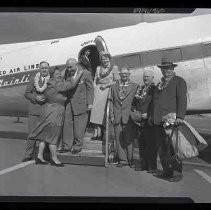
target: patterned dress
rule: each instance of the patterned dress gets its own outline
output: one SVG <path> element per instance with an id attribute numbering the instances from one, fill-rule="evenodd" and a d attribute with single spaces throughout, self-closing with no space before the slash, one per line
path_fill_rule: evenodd
<path id="1" fill-rule="evenodd" d="M 73 81 L 71 81 L 65 82 L 60 80 L 56 81 L 50 78 L 47 88 L 44 93 L 46 99 L 46 103 L 42 111 L 41 116 L 36 127 L 34 128 L 33 132 L 29 135 L 29 139 L 34 140 L 42 141 L 46 142 L 50 144 L 57 145 L 59 140 L 64 119 L 65 103 L 67 98 L 65 93 L 69 90 L 73 89 L 75 85 Z"/>
<path id="2" fill-rule="evenodd" d="M 96 84 L 94 94 L 94 98 L 93 107 L 91 112 L 90 121 L 91 122 L 95 124 L 99 124 L 102 125 L 104 120 L 105 110 L 107 100 L 109 92 L 109 88 L 107 88 L 104 90 L 102 90 L 100 89 L 101 85 L 105 85 L 110 83 L 118 79 L 119 78 L 118 71 L 118 67 L 116 66 L 111 66 L 109 70 L 109 68 L 103 68 L 102 66 L 98 66 L 96 71 L 95 78 Z"/>

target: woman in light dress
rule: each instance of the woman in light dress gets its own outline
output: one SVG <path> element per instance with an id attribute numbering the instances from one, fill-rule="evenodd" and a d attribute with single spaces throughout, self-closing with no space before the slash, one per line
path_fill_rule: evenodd
<path id="1" fill-rule="evenodd" d="M 96 125 L 95 127 L 95 131 L 94 135 L 91 139 L 96 140 L 103 139 L 104 127 L 105 110 L 108 96 L 109 92 L 109 87 L 114 84 L 117 79 L 119 79 L 118 67 L 114 65 L 111 64 L 111 56 L 108 52 L 104 51 L 100 51 L 100 57 L 101 65 L 97 67 L 94 79 L 94 90 L 95 88 L 94 97 L 94 101 L 92 111 L 91 110 L 90 122 Z"/>

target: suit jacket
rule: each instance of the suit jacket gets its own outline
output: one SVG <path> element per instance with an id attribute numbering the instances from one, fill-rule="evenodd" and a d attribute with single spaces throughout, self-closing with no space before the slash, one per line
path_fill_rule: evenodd
<path id="1" fill-rule="evenodd" d="M 93 79 L 90 72 L 88 70 L 84 69 L 83 70 L 83 74 L 80 79 L 78 83 L 73 90 L 70 91 L 69 90 L 67 103 L 71 102 L 70 103 L 74 115 L 78 115 L 84 113 L 88 111 L 88 105 L 92 105 L 93 104 L 94 96 L 94 92 Z M 82 68 L 79 64 L 78 67 L 78 68 Z M 67 78 L 68 81 L 71 78 Z"/>
<path id="2" fill-rule="evenodd" d="M 115 122 L 113 123 L 118 124 L 120 123 L 127 124 L 128 121 L 131 115 L 131 108 L 133 100 L 137 90 L 138 86 L 136 83 L 130 82 L 128 87 L 127 90 L 126 96 L 123 100 L 119 98 L 118 91 L 119 93 L 118 83 L 116 83 L 111 86 L 111 100 L 113 105 L 112 107 L 112 111 L 114 115 Z"/>
<path id="3" fill-rule="evenodd" d="M 31 115 L 35 115 L 39 116 L 41 112 L 41 109 L 44 103 L 38 103 L 35 99 L 37 95 L 44 95 L 36 91 L 34 83 L 34 75 L 29 78 L 29 84 L 28 82 L 24 97 L 29 100 L 29 112 L 27 112 Z M 40 86 L 42 83 L 42 82 L 40 79 L 39 82 Z"/>
<path id="4" fill-rule="evenodd" d="M 135 97 L 134 98 L 132 105 L 132 111 L 134 111 L 131 116 L 134 122 L 137 123 L 141 122 L 142 121 L 141 114 L 146 113 L 147 113 L 147 117 L 149 117 L 152 104 L 152 100 L 154 93 L 155 89 L 155 85 L 153 84 L 152 84 L 147 93 L 143 98 L 139 98 Z M 143 88 L 145 86 L 143 86 L 139 88 Z M 142 93 L 141 91 L 140 95 Z"/>
<path id="5" fill-rule="evenodd" d="M 184 79 L 178 76 L 174 76 L 169 82 L 168 86 L 161 91 L 156 87 L 155 90 L 153 98 L 153 103 L 151 113 L 152 121 L 156 124 L 158 125 L 162 123 L 162 117 L 170 113 L 176 113 L 177 118 L 179 118 L 184 119 L 186 111 L 187 105 L 187 87 L 186 83 Z"/>

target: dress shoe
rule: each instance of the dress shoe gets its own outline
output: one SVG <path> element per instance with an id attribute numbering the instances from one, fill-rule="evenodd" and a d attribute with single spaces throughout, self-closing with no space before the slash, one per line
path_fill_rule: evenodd
<path id="1" fill-rule="evenodd" d="M 59 163 L 59 164 L 55 162 L 51 159 L 50 161 L 50 165 L 53 166 L 60 167 L 64 167 L 64 164 L 63 163 Z"/>
<path id="2" fill-rule="evenodd" d="M 145 170 L 141 167 L 135 167 L 135 169 L 133 170 L 138 171 L 143 171 Z"/>
<path id="3" fill-rule="evenodd" d="M 128 165 L 129 165 L 130 168 L 135 168 L 135 161 L 134 160 L 130 160 Z"/>
<path id="4" fill-rule="evenodd" d="M 100 140 L 100 137 L 99 136 L 95 136 L 90 139 L 94 140 Z"/>
<path id="5" fill-rule="evenodd" d="M 121 168 L 128 165 L 128 164 L 123 162 L 119 162 L 116 166 L 120 168 Z"/>
<path id="6" fill-rule="evenodd" d="M 150 169 L 146 171 L 148 172 L 146 173 L 150 173 L 153 174 L 157 172 L 157 170 L 155 169 Z"/>
<path id="7" fill-rule="evenodd" d="M 71 152 L 71 150 L 66 149 L 62 148 L 57 151 L 60 153 L 64 153 Z"/>
<path id="8" fill-rule="evenodd" d="M 80 153 L 82 150 L 83 149 L 72 149 L 71 153 L 74 154 Z"/>
<path id="9" fill-rule="evenodd" d="M 43 161 L 37 157 L 35 159 L 35 164 L 39 164 L 44 165 L 50 164 L 46 161 Z"/>
<path id="10" fill-rule="evenodd" d="M 173 172 L 172 171 L 170 172 L 164 172 L 164 171 L 160 173 L 154 173 L 153 176 L 155 176 L 155 177 L 163 179 L 164 177 L 164 179 L 167 178 L 172 178 L 173 176 Z"/>
<path id="11" fill-rule="evenodd" d="M 27 158 L 23 158 L 22 161 L 23 162 L 25 162 L 33 160 L 33 158 L 31 157 L 25 157 Z"/>
<path id="12" fill-rule="evenodd" d="M 181 174 L 179 175 L 175 175 L 169 179 L 169 182 L 179 182 L 181 179 L 182 181 L 183 175 Z"/>

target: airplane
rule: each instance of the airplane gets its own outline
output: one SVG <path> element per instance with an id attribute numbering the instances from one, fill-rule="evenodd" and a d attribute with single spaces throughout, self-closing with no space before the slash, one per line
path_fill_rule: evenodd
<path id="1" fill-rule="evenodd" d="M 176 74 L 182 77 L 186 80 L 188 88 L 188 102 L 187 113 L 210 113 L 211 109 L 211 28 L 208 26 L 211 21 L 211 15 L 200 15 L 165 21 L 149 23 L 143 22 L 132 26 L 122 27 L 69 37 L 40 41 L 0 45 L 0 116 L 11 116 L 26 117 L 28 114 L 28 102 L 24 97 L 24 93 L 30 76 L 38 71 L 39 63 L 44 60 L 50 63 L 51 68 L 58 66 L 63 69 L 67 58 L 73 57 L 78 59 L 83 52 L 87 49 L 91 49 L 91 57 L 90 57 L 92 68 L 95 69 L 99 64 L 99 52 L 105 50 L 109 52 L 113 58 L 112 62 L 120 68 L 126 65 L 129 69 L 131 73 L 131 80 L 139 84 L 143 83 L 142 79 L 143 71 L 147 69 L 153 70 L 155 76 L 154 80 L 156 84 L 161 78 L 161 72 L 157 65 L 161 63 L 161 57 L 167 57 L 178 65 L 175 69 Z"/>

